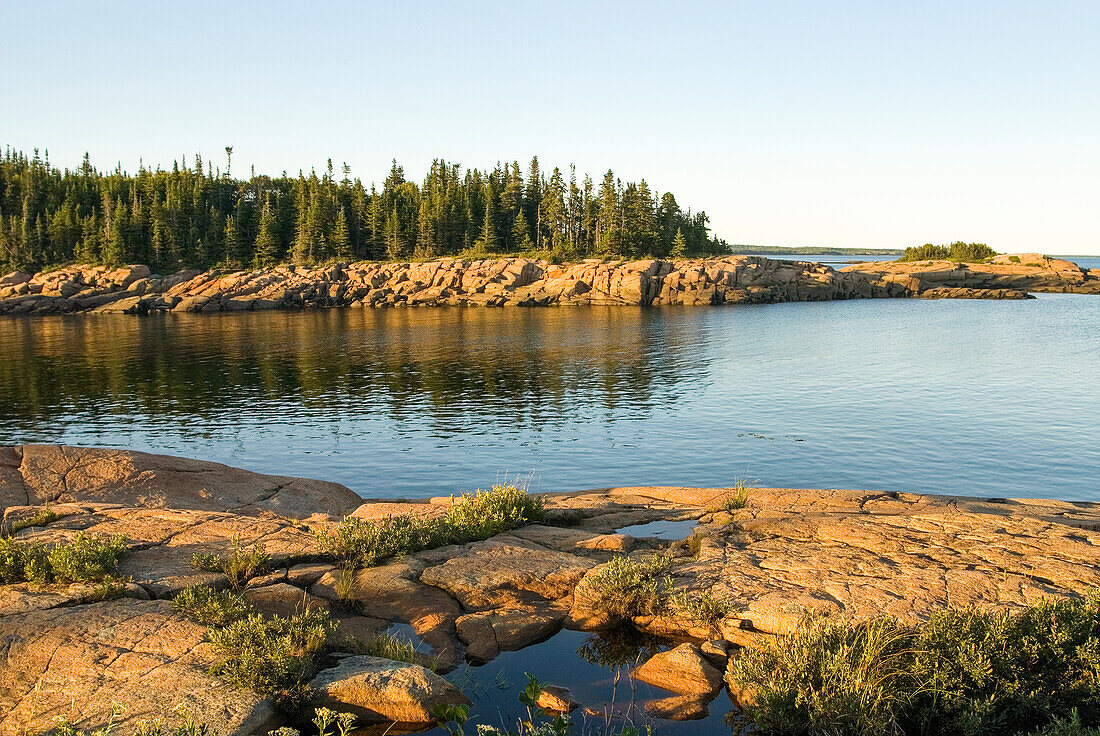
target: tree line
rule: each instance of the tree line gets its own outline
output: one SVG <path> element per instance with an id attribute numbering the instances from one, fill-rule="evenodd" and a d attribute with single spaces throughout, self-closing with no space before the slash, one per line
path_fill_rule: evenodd
<path id="1" fill-rule="evenodd" d="M 523 173 L 518 163 L 498 164 L 489 172 L 435 159 L 421 184 L 409 180 L 395 160 L 380 189 L 353 177 L 346 163 L 336 173 L 330 158 L 324 172 L 274 177 L 252 173 L 248 179 L 231 178 L 232 147 L 226 147 L 226 172 L 198 156 L 173 163 L 170 170 L 140 166 L 136 174 L 94 169 L 87 153 L 78 168 L 61 170 L 50 165 L 48 157 L 6 149 L 0 162 L 0 269 L 36 269 L 69 262 L 116 264 L 145 263 L 160 273 L 183 267 L 252 268 L 284 263 L 313 264 L 333 261 L 427 259 L 439 256 L 485 257 L 494 254 L 519 253 L 561 261 L 592 256 L 677 257 L 725 253 L 728 246 L 710 235 L 706 213 L 682 209 L 673 194 L 653 191 L 645 180 L 624 183 L 609 169 L 597 185 L 587 174 L 578 182 L 575 167 L 544 173 L 536 156 Z"/>
<path id="2" fill-rule="evenodd" d="M 918 246 L 907 247 L 899 261 L 948 260 L 959 262 L 980 262 L 999 254 L 986 244 L 956 241 L 946 245 L 926 244 Z"/>

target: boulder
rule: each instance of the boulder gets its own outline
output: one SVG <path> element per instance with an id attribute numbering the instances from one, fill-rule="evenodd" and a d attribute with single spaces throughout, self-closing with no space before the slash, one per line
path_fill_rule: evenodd
<path id="1" fill-rule="evenodd" d="M 446 561 L 423 570 L 421 581 L 449 592 L 468 610 L 481 610 L 505 607 L 516 607 L 547 600 L 556 600 L 569 596 L 584 574 L 595 565 L 594 561 L 574 555 L 528 546 L 520 539 L 507 535 L 499 535 L 491 540 L 470 545 L 464 553 L 449 552 Z"/>
<path id="2" fill-rule="evenodd" d="M 287 617 L 309 610 L 322 610 L 329 611 L 333 608 L 329 601 L 311 595 L 306 591 L 289 584 L 281 582 L 266 586 L 246 589 L 242 595 L 258 610 L 266 614 Z"/>
<path id="3" fill-rule="evenodd" d="M 342 485 L 329 482 L 260 474 L 211 462 L 122 450 L 45 445 L 26 445 L 19 448 L 21 482 L 33 502 L 114 503 L 133 507 L 174 508 L 256 514 L 267 511 L 289 516 L 307 516 L 319 510 L 339 514 L 353 510 L 359 503 L 360 497 Z M 20 495 L 20 489 L 8 473 L 0 476 L 0 499 Z"/>
<path id="4" fill-rule="evenodd" d="M 428 723 L 433 720 L 432 711 L 435 706 L 469 704 L 469 699 L 450 683 L 424 667 L 371 656 L 354 656 L 345 658 L 335 667 L 322 671 L 311 681 L 310 686 L 314 694 L 311 705 L 315 707 L 327 707 L 340 712 L 349 712 L 366 722 Z"/>
<path id="5" fill-rule="evenodd" d="M 551 712 L 565 714 L 577 709 L 580 705 L 573 697 L 571 692 L 568 688 L 552 685 L 547 685 L 542 688 L 536 701 L 537 706 Z"/>
<path id="6" fill-rule="evenodd" d="M 169 716 L 177 704 L 216 733 L 264 734 L 281 721 L 272 702 L 214 678 L 207 673 L 213 662 L 209 646 L 204 643 L 206 629 L 175 612 L 171 602 L 124 599 L 0 617 L 0 735 L 7 736 L 51 730 L 59 718 L 67 718 L 85 731 L 102 726 L 117 706 L 123 710 L 115 720 L 118 731 L 131 732 L 139 721 Z"/>
<path id="7" fill-rule="evenodd" d="M 635 679 L 678 694 L 695 696 L 712 695 L 722 687 L 723 679 L 722 675 L 714 666 L 710 664 L 696 644 L 684 643 L 670 650 L 657 653 L 633 671 L 632 675 Z"/>
<path id="8" fill-rule="evenodd" d="M 455 622 L 457 634 L 467 645 L 467 657 L 479 661 L 489 661 L 502 651 L 516 650 L 543 639 L 560 629 L 564 614 L 520 609 L 505 609 L 469 614 L 459 617 Z"/>

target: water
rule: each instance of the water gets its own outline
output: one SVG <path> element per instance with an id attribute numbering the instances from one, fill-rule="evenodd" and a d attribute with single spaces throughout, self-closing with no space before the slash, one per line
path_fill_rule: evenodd
<path id="1" fill-rule="evenodd" d="M 675 642 L 641 634 L 624 631 L 599 634 L 562 630 L 546 641 L 512 652 L 504 652 L 487 664 L 477 667 L 462 667 L 446 676 L 472 700 L 471 721 L 515 729 L 516 720 L 527 713 L 516 699 L 527 683 L 527 672 L 545 684 L 567 686 L 581 707 L 571 715 L 580 733 L 604 734 L 604 716 L 584 713 L 587 707 L 599 714 L 614 714 L 617 727 L 631 722 L 642 730 L 649 724 L 659 736 L 730 733 L 730 728 L 724 725 L 725 716 L 736 709 L 724 690 L 711 702 L 709 715 L 704 719 L 679 722 L 655 719 L 645 714 L 643 706 L 646 701 L 670 697 L 675 694 L 631 679 L 630 671 L 655 653 L 669 649 Z M 424 736 L 443 736 L 443 729 L 430 729 Z"/>
<path id="2" fill-rule="evenodd" d="M 754 254 L 777 260 L 789 260 L 818 262 L 838 269 L 854 263 L 867 262 L 893 261 L 898 259 L 899 255 L 869 254 L 778 254 Z M 1087 269 L 1100 269 L 1100 256 L 1055 255 L 1054 257 L 1072 261 L 1082 268 Z"/>
<path id="3" fill-rule="evenodd" d="M 519 475 L 536 490 L 564 490 L 625 485 L 727 486 L 738 476 L 769 486 L 885 489 L 1004 496 L 1036 496 L 1100 501 L 1100 297 L 1044 294 L 1029 301 L 877 300 L 716 308 L 619 308 L 343 310 L 148 316 L 0 317 L 0 444 L 45 442 L 124 447 L 221 461 L 255 470 L 336 480 L 368 496 L 426 496 L 459 492 Z"/>
<path id="4" fill-rule="evenodd" d="M 896 254 L 806 254 L 788 253 L 758 254 L 754 253 L 753 256 L 760 256 L 776 260 L 801 261 L 815 262 L 827 265 L 837 269 L 856 263 L 869 262 L 892 261 L 897 260 L 900 256 Z"/>
<path id="5" fill-rule="evenodd" d="M 678 521 L 661 520 L 619 528 L 614 532 L 638 538 L 654 538 L 669 541 L 677 541 L 682 540 L 689 536 L 698 522 L 694 519 Z"/>

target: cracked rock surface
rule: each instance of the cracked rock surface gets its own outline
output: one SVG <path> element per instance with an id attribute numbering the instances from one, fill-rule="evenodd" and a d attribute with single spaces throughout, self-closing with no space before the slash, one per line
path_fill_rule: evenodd
<path id="1" fill-rule="evenodd" d="M 698 682 L 698 686 L 653 703 L 652 711 L 673 718 L 701 717 L 712 695 L 710 683 L 729 651 L 793 629 L 807 612 L 860 619 L 886 613 L 915 623 L 942 606 L 1020 607 L 1043 597 L 1073 596 L 1100 585 L 1100 505 L 1036 499 L 984 499 L 854 490 L 753 489 L 744 509 L 723 508 L 730 490 L 668 487 L 611 488 L 543 496 L 552 523 L 530 525 L 483 541 L 431 549 L 346 575 L 317 548 L 316 532 L 335 526 L 343 513 L 371 520 L 402 513 L 442 514 L 450 500 L 364 502 L 337 484 L 265 476 L 210 463 L 114 450 L 32 446 L 0 449 L 0 511 L 5 527 L 33 515 L 47 498 L 60 518 L 46 526 L 23 529 L 15 537 L 54 545 L 81 531 L 122 535 L 128 545 L 118 571 L 132 582 L 123 598 L 91 603 L 98 593 L 89 586 L 0 585 L 0 735 L 48 729 L 59 715 L 73 718 L 83 729 L 101 726 L 114 703 L 127 708 L 121 734 L 139 720 L 164 715 L 181 702 L 222 734 L 265 732 L 280 718 L 269 701 L 231 688 L 206 674 L 211 660 L 203 629 L 177 613 L 168 599 L 189 585 L 226 586 L 225 576 L 192 567 L 195 552 L 224 554 L 233 542 L 262 545 L 273 563 L 244 586 L 245 594 L 260 611 L 284 615 L 298 605 L 327 608 L 349 634 L 368 635 L 394 622 L 409 624 L 447 671 L 467 660 L 482 662 L 549 637 L 563 627 L 595 630 L 613 623 L 584 593 L 585 579 L 618 554 L 671 556 L 669 573 L 676 591 L 727 598 L 729 611 L 714 627 L 676 615 L 633 617 L 636 628 L 696 641 L 640 668 L 642 676 L 670 683 Z M 691 543 L 646 538 L 644 528 L 626 537 L 615 530 L 656 520 L 695 520 Z M 328 688 L 330 699 L 345 691 L 367 703 L 371 678 L 363 676 L 353 686 Z"/>
<path id="2" fill-rule="evenodd" d="M 0 278 L 0 314 L 115 313 L 247 311 L 310 307 L 520 306 L 589 305 L 711 305 L 916 296 L 925 291 L 938 298 L 1024 298 L 1028 290 L 1100 294 L 1100 278 L 1070 262 L 1035 254 L 997 257 L 992 263 L 963 264 L 941 261 L 913 263 L 876 262 L 836 270 L 820 263 L 734 255 L 692 259 L 618 261 L 586 260 L 568 265 L 517 257 L 470 260 L 446 258 L 419 263 L 360 262 L 312 268 L 285 265 L 247 271 L 187 270 L 168 275 L 153 275 L 145 265 L 132 265 L 114 269 L 102 266 L 74 265 L 38 274 L 13 273 Z"/>

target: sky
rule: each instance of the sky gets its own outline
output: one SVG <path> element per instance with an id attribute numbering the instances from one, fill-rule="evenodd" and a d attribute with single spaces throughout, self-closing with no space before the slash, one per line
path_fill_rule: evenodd
<path id="1" fill-rule="evenodd" d="M 163 165 L 197 152 L 224 166 L 224 146 L 233 145 L 233 174 L 290 172 L 346 162 L 363 181 L 382 181 L 394 157 L 418 181 L 434 157 L 483 168 L 537 154 L 544 169 L 572 164 L 597 179 L 609 168 L 625 180 L 645 179 L 658 191 L 673 191 L 682 205 L 707 211 L 716 234 L 732 243 L 792 246 L 900 247 L 928 242 L 978 241 L 1003 252 L 1100 253 L 1100 2 L 988 0 L 672 2 L 195 2 L 179 3 L 0 0 L 4 31 L 0 56 L 0 143 L 22 150 L 46 149 L 54 166 L 76 166 L 86 150 L 99 168 Z"/>

